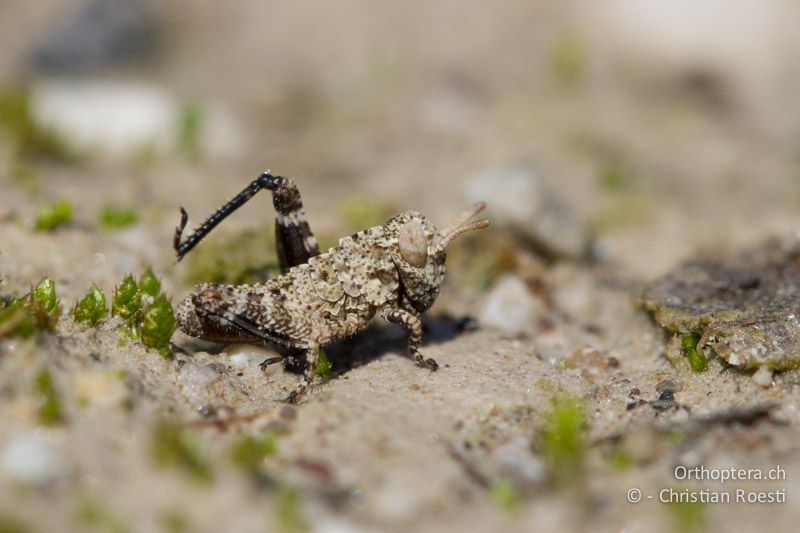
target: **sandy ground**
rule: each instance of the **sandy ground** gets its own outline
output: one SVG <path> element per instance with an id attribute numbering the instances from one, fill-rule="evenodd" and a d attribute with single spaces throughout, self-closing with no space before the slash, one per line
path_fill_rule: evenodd
<path id="1" fill-rule="evenodd" d="M 38 177 L 26 181 L 14 176 L 18 162 L 4 136 L 0 180 L 0 293 L 24 292 L 45 273 L 54 277 L 64 314 L 55 332 L 26 340 L 0 338 L 0 531 L 108 530 L 119 531 L 444 531 L 621 530 L 632 531 L 792 529 L 800 518 L 799 371 L 778 372 L 767 385 L 717 363 L 699 375 L 662 357 L 668 337 L 638 304 L 640 287 L 699 253 L 717 255 L 776 236 L 788 237 L 799 227 L 798 135 L 796 39 L 783 25 L 796 19 L 796 7 L 777 1 L 724 16 L 724 27 L 759 47 L 718 37 L 710 22 L 683 27 L 687 50 L 673 43 L 669 12 L 632 22 L 610 1 L 598 12 L 561 2 L 509 2 L 492 13 L 455 2 L 398 7 L 353 1 L 325 8 L 305 1 L 277 7 L 242 1 L 221 9 L 215 2 L 170 2 L 161 7 L 166 37 L 154 59 L 76 78 L 80 82 L 149 83 L 175 100 L 219 110 L 234 127 L 216 128 L 195 162 L 163 146 L 144 159 L 138 145 L 124 153 L 95 146 L 78 166 L 26 160 Z M 592 228 L 598 262 L 577 258 L 544 260 L 509 228 L 496 223 L 483 238 L 456 243 L 450 279 L 427 319 L 424 352 L 441 364 L 437 373 L 417 369 L 405 355 L 402 331 L 377 324 L 351 341 L 329 348 L 334 373 L 296 407 L 280 402 L 300 377 L 282 368 L 258 369 L 270 352 L 262 347 L 231 347 L 202 343 L 176 332 L 171 359 L 120 337 L 112 320 L 92 329 L 76 325 L 66 313 L 94 281 L 109 295 L 125 274 L 152 266 L 175 303 L 187 291 L 186 264 L 174 264 L 171 242 L 180 204 L 198 221 L 267 167 L 297 179 L 312 226 L 329 239 L 352 232 L 341 206 L 355 194 L 399 210 L 419 209 L 441 225 L 467 204 L 467 185 L 478 175 L 528 160 L 582 226 Z M 500 263 L 526 281 L 537 310 L 523 334 L 460 320 L 481 315 L 496 278 L 483 285 L 468 282 L 479 258 L 499 252 L 488 243 L 505 242 L 514 259 Z M 22 60 L 41 32 L 72 11 L 66 1 L 37 5 L 13 1 L 0 22 L 4 83 L 43 88 L 60 79 L 36 73 Z M 556 398 L 580 398 L 585 410 L 578 480 L 559 486 L 539 442 Z M 207 463 L 211 480 L 198 480 L 190 468 L 160 465 L 152 457 L 160 419 L 174 424 Z M 784 491 L 786 502 L 672 505 L 658 502 L 662 489 L 699 490 L 720 493 Z M 729 481 L 676 479 L 675 466 L 783 471 L 785 479 Z M 34 375 L 49 368 L 63 407 L 65 421 L 52 427 L 40 424 Z M 231 449 L 247 435 L 274 435 L 276 451 L 244 471 L 231 459 Z M 256 199 L 219 229 L 224 237 L 272 224 L 267 196 Z M 31 231 L 38 209 L 61 197 L 75 205 L 74 221 L 49 233 Z M 140 220 L 120 231 L 99 228 L 96 213 L 109 202 L 134 207 Z M 14 40 L 9 31 L 25 22 L 33 25 Z M 675 401 L 658 408 L 665 385 Z M 642 502 L 630 503 L 629 490 L 641 489 Z"/>

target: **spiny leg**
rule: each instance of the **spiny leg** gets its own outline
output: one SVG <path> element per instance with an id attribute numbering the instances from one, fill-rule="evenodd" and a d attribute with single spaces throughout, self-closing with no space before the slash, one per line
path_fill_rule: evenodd
<path id="1" fill-rule="evenodd" d="M 276 218 L 276 245 L 280 267 L 283 272 L 294 266 L 305 262 L 311 257 L 319 254 L 318 246 L 303 213 L 299 191 L 291 179 L 280 176 L 273 176 L 266 171 L 250 183 L 246 188 L 213 214 L 186 239 L 181 241 L 182 234 L 188 221 L 188 213 L 181 207 L 181 220 L 175 232 L 173 245 L 179 261 L 205 237 L 214 227 L 253 197 L 258 192 L 263 189 L 271 190 L 273 194 L 273 204 L 278 214 Z"/>
<path id="2" fill-rule="evenodd" d="M 401 325 L 405 330 L 408 335 L 408 347 L 409 353 L 414 360 L 417 366 L 434 371 L 438 369 L 438 363 L 432 358 L 425 359 L 419 350 L 422 340 L 422 324 L 419 317 L 410 312 L 403 309 L 390 309 L 383 311 L 383 318 L 389 322 Z"/>
<path id="3" fill-rule="evenodd" d="M 290 403 L 297 403 L 307 391 L 314 379 L 319 355 L 319 345 L 313 342 L 306 350 L 306 365 L 303 378 L 303 382 L 293 391 L 283 400 Z"/>

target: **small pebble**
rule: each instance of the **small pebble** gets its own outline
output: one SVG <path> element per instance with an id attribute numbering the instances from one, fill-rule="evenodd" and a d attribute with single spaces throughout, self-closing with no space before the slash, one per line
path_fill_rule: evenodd
<path id="1" fill-rule="evenodd" d="M 773 372 L 770 368 L 766 366 L 762 366 L 753 374 L 752 378 L 754 382 L 763 387 L 768 387 L 772 385 Z"/>
<path id="2" fill-rule="evenodd" d="M 526 285 L 519 277 L 507 274 L 496 281 L 487 296 L 479 316 L 479 321 L 484 325 L 499 329 L 507 333 L 519 335 L 524 334 L 532 335 L 536 333 L 538 320 L 546 313 L 545 305 L 542 301 L 531 294 Z"/>
<path id="3" fill-rule="evenodd" d="M 0 474 L 11 480 L 35 486 L 46 486 L 56 480 L 66 469 L 62 459 L 54 448 L 39 436 L 31 433 L 13 437 L 5 446 L 0 454 Z"/>
<path id="4" fill-rule="evenodd" d="M 681 379 L 675 378 L 668 378 L 659 382 L 655 387 L 657 392 L 661 393 L 667 391 L 672 392 L 670 393 L 679 392 L 683 387 L 683 383 Z"/>

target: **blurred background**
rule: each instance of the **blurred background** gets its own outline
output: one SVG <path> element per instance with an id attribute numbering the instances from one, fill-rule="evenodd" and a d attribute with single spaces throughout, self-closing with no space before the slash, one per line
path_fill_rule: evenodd
<path id="1" fill-rule="evenodd" d="M 5 0 L 0 25 L 0 129 L 4 210 L 21 210 L 63 196 L 93 212 L 110 201 L 174 212 L 180 202 L 196 217 L 205 216 L 265 168 L 297 179 L 315 227 L 336 228 L 348 199 L 373 198 L 395 211 L 417 208 L 441 223 L 477 195 L 489 201 L 501 228 L 513 228 L 570 255 L 584 250 L 580 235 L 595 236 L 595 252 L 614 259 L 636 274 L 652 277 L 698 249 L 740 243 L 796 226 L 800 196 L 800 61 L 799 4 L 789 0 L 743 0 L 733 5 L 723 0 L 561 1 L 510 1 L 491 6 L 453 1 L 404 3 L 350 0 L 335 3 L 177 0 Z M 263 202 L 247 208 L 241 218 L 255 223 L 270 217 Z"/>
<path id="2" fill-rule="evenodd" d="M 508 0 L 504 2 L 347 0 L 335 2 L 239 0 L 3 0 L 0 18 L 0 294 L 23 294 L 44 274 L 53 277 L 63 313 L 55 333 L 1 340 L 0 365 L 0 531 L 27 531 L 4 517 L 17 515 L 49 532 L 83 526 L 94 531 L 261 531 L 270 513 L 286 532 L 305 531 L 298 508 L 317 531 L 569 530 L 687 531 L 697 507 L 630 505 L 623 496 L 629 487 L 673 486 L 676 461 L 718 460 L 717 465 L 743 467 L 760 458 L 797 463 L 797 370 L 788 371 L 757 385 L 746 372 L 710 371 L 699 377 L 663 358 L 666 335 L 631 299 L 639 282 L 654 279 L 695 254 L 732 251 L 772 236 L 798 235 L 800 225 L 800 3 L 794 0 Z M 400 329 L 372 330 L 331 356 L 333 370 L 306 403 L 292 409 L 275 401 L 298 384 L 294 373 L 259 370 L 262 348 L 208 346 L 167 330 L 165 358 L 115 331 L 114 319 L 83 329 L 65 314 L 93 282 L 110 296 L 126 274 L 152 268 L 175 305 L 194 282 L 249 282 L 275 269 L 271 241 L 273 209 L 266 192 L 243 207 L 178 266 L 173 259 L 172 236 L 183 205 L 194 227 L 266 169 L 296 179 L 310 223 L 323 246 L 405 210 L 419 210 L 441 227 L 472 201 L 486 200 L 492 228 L 461 239 L 448 250 L 448 278 L 436 308 L 427 313 L 424 352 L 440 361 L 442 372 L 420 372 L 402 355 L 406 338 Z M 546 451 L 536 447 L 553 401 L 562 393 L 586 400 L 586 419 L 566 409 L 571 437 L 590 446 L 588 468 L 568 454 L 560 458 L 589 488 L 581 494 L 549 489 Z M 783 405 L 787 423 L 710 434 L 699 453 L 653 426 L 697 421 L 726 409 L 765 400 Z M 720 528 L 785 528 L 797 523 L 797 508 L 739 505 L 704 510 Z M 628 471 L 599 444 L 628 438 L 637 452 Z M 47 428 L 37 414 L 59 397 L 66 415 Z M 229 432 L 222 422 L 231 412 L 242 416 Z M 655 409 L 667 397 L 670 411 Z"/>

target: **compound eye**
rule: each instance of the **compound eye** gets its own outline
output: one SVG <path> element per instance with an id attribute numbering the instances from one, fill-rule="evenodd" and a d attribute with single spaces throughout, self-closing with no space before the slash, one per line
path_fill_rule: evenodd
<path id="1" fill-rule="evenodd" d="M 419 268 L 426 264 L 428 252 L 427 247 L 427 241 L 422 224 L 418 220 L 413 220 L 403 225 L 400 230 L 398 238 L 399 250 L 402 257 L 409 265 Z"/>

